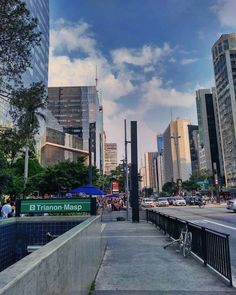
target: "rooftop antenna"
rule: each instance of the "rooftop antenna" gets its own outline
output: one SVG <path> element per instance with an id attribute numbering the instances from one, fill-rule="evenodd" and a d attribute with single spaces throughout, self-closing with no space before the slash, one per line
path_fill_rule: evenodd
<path id="1" fill-rule="evenodd" d="M 98 91 L 97 88 L 98 84 L 97 71 L 97 64 L 96 66 L 95 79 L 95 86 L 97 91 Z"/>
<path id="2" fill-rule="evenodd" d="M 173 120 L 172 107 L 170 108 L 171 116 L 171 122 Z"/>

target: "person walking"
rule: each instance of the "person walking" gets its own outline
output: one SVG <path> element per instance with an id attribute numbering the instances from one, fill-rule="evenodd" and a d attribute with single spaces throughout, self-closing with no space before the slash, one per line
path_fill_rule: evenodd
<path id="1" fill-rule="evenodd" d="M 6 204 L 3 205 L 1 211 L 1 215 L 3 219 L 7 218 L 12 216 L 12 211 L 13 211 L 12 207 L 10 203 L 10 200 L 7 200 Z"/>

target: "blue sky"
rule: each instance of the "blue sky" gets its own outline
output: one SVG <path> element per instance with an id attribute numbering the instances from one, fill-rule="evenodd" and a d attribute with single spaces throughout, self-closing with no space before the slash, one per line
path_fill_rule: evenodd
<path id="1" fill-rule="evenodd" d="M 138 121 L 139 135 L 139 153 L 140 159 L 144 152 L 156 150 L 156 144 L 155 135 L 164 131 L 170 120 L 172 108 L 173 117 L 183 117 L 196 124 L 195 89 L 214 86 L 214 82 L 211 55 L 211 48 L 213 44 L 222 33 L 236 32 L 236 0 L 104 0 L 50 0 L 51 32 L 51 40 L 49 82 L 49 86 L 94 85 L 95 69 L 97 65 L 99 82 L 98 87 L 104 106 L 104 125 L 108 142 L 117 142 L 119 149 L 119 158 L 123 156 L 123 119 Z"/>

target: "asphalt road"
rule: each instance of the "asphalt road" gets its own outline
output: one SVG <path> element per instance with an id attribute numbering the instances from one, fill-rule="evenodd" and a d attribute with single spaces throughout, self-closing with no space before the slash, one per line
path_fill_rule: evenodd
<path id="1" fill-rule="evenodd" d="M 207 205 L 203 208 L 199 208 L 198 206 L 189 206 L 177 207 L 173 206 L 167 207 L 158 207 L 153 210 L 162 212 L 167 214 L 173 216 L 186 220 L 187 220 L 202 226 L 225 233 L 230 234 L 230 250 L 232 271 L 233 277 L 236 282 L 236 213 L 230 210 L 226 210 L 226 205 Z"/>

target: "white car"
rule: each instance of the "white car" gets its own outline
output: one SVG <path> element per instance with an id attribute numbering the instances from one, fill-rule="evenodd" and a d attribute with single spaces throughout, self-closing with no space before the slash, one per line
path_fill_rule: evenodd
<path id="1" fill-rule="evenodd" d="M 144 198 L 143 200 L 142 198 L 141 206 L 146 207 L 144 208 L 149 208 L 156 207 L 156 204 L 154 200 L 150 198 Z"/>
<path id="2" fill-rule="evenodd" d="M 232 211 L 236 212 L 236 199 L 231 199 L 233 200 L 229 200 L 227 203 L 227 209 L 230 210 L 234 210 Z"/>
<path id="3" fill-rule="evenodd" d="M 158 207 L 168 207 L 169 205 L 168 199 L 166 198 L 158 198 L 158 200 L 156 204 Z"/>
<path id="4" fill-rule="evenodd" d="M 173 205 L 176 206 L 186 206 L 186 200 L 185 202 L 184 198 L 180 197 L 175 197 L 174 202 L 173 200 Z"/>

